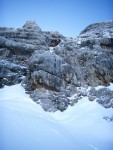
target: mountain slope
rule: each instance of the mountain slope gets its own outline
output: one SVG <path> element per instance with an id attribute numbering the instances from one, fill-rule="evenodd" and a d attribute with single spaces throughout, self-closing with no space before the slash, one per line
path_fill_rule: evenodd
<path id="1" fill-rule="evenodd" d="M 113 113 L 113 109 L 106 109 L 95 102 L 90 102 L 86 97 L 79 101 L 75 106 L 71 107 L 71 106 L 64 112 L 58 111 L 54 113 L 50 113 L 43 111 L 41 107 L 32 101 L 21 86 L 21 84 L 9 87 L 5 87 L 2 89 L 0 89 L 0 116 L 1 120 L 0 127 L 0 149 L 3 150 L 25 150 L 25 149 L 29 150 L 33 149 L 34 150 L 45 150 L 43 149 L 56 150 L 76 150 L 74 149 L 81 150 L 112 150 L 113 146 L 113 122 L 109 122 L 103 119 L 104 116 L 111 116 Z"/>
<path id="2" fill-rule="evenodd" d="M 30 94 L 30 96 L 36 103 L 40 104 L 45 111 L 50 111 L 54 112 L 58 110 L 62 111 L 67 110 L 68 106 L 73 105 L 83 96 L 89 96 L 89 100 L 97 100 L 98 103 L 103 105 L 106 108 L 113 108 L 113 103 L 112 101 L 113 97 L 113 92 L 104 88 L 98 91 L 95 90 L 95 86 L 96 87 L 100 85 L 109 86 L 113 81 L 113 21 L 108 21 L 92 24 L 85 28 L 80 34 L 80 35 L 74 38 L 69 38 L 65 37 L 58 32 L 42 31 L 35 21 L 27 21 L 23 27 L 15 29 L 11 28 L 0 27 L 0 88 L 6 85 L 12 85 L 17 84 L 21 82 L 26 91 Z M 90 92 L 90 95 L 86 92 L 83 93 L 77 89 L 80 88 L 85 87 L 87 92 L 87 86 L 94 87 Z M 74 101 L 71 101 L 67 98 L 76 92 L 77 95 Z"/>

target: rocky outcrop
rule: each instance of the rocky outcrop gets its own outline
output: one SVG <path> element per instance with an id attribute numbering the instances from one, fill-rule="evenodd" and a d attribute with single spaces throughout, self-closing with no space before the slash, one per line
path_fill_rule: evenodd
<path id="1" fill-rule="evenodd" d="M 93 24 L 85 28 L 80 34 L 80 35 L 74 38 L 67 38 L 62 35 L 58 32 L 50 32 L 42 31 L 40 27 L 33 21 L 27 21 L 25 25 L 21 28 L 17 29 L 9 28 L 0 28 L 0 56 L 1 60 L 0 65 L 0 86 L 6 85 L 10 85 L 18 83 L 22 80 L 22 84 L 26 90 L 31 96 L 34 101 L 41 104 L 44 110 L 49 111 L 64 110 L 70 105 L 74 105 L 83 96 L 88 96 L 90 101 L 96 100 L 105 107 L 112 107 L 112 90 L 111 92 L 107 90 L 103 91 L 104 89 L 97 92 L 93 89 L 89 91 L 89 96 L 87 90 L 80 90 L 82 86 L 85 88 L 89 86 L 94 87 L 101 85 L 108 86 L 113 80 L 113 21 L 99 23 Z M 74 94 L 76 92 L 74 99 L 70 99 L 69 97 Z M 110 93 L 105 97 L 104 93 Z M 100 96 L 104 95 L 105 100 Z M 23 75 L 25 77 L 23 80 Z"/>
<path id="2" fill-rule="evenodd" d="M 68 97 L 68 95 L 69 97 L 68 92 L 64 91 L 66 92 L 57 92 L 45 89 L 46 88 L 38 87 L 30 96 L 36 103 L 40 104 L 45 111 L 53 112 L 58 110 L 62 111 L 66 110 L 67 106 L 68 108 L 69 101 Z"/>
<path id="3" fill-rule="evenodd" d="M 65 62 L 63 58 L 55 54 L 51 54 L 51 52 L 46 51 L 48 52 L 39 53 L 37 50 L 31 57 L 29 60 L 28 66 L 31 73 L 30 75 L 31 75 L 32 84 L 35 84 L 37 87 L 37 83 L 38 84 L 44 85 L 50 88 L 55 90 L 60 91 L 63 89 L 65 89 L 67 83 L 71 82 L 72 76 L 73 78 L 71 66 L 67 63 Z"/>
<path id="4" fill-rule="evenodd" d="M 103 119 L 107 120 L 109 122 L 113 121 L 113 116 L 104 116 Z"/>
<path id="5" fill-rule="evenodd" d="M 48 43 L 49 47 L 54 47 L 58 45 L 65 37 L 61 34 L 58 32 L 54 32 L 50 31 L 52 32 L 49 31 L 47 32 L 43 32 L 46 38 L 46 42 Z"/>
<path id="6" fill-rule="evenodd" d="M 21 76 L 26 76 L 29 71 L 28 71 L 27 67 L 28 61 L 30 57 L 33 53 L 34 51 L 39 50 L 45 51 L 49 50 L 49 46 L 52 39 L 53 41 L 53 39 L 57 41 L 61 39 L 59 38 L 63 38 L 63 37 L 60 33 L 54 32 L 53 33 L 49 32 L 42 32 L 41 28 L 37 25 L 35 21 L 27 21 L 23 27 L 18 29 L 2 27 L 0 29 L 0 72 L 1 70 L 0 77 L 0 87 L 2 87 L 4 85 L 10 85 L 18 83 L 22 80 L 18 79 L 23 77 Z M 12 65 L 14 68 L 16 69 L 12 69 Z M 23 73 L 23 69 L 24 67 L 24 71 Z M 7 66 L 8 64 L 8 68 Z"/>

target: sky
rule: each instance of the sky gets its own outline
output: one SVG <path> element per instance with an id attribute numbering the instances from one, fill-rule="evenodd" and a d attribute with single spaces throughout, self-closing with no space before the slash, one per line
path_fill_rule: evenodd
<path id="1" fill-rule="evenodd" d="M 24 25 L 26 21 L 31 20 L 35 20 L 37 24 L 41 27 L 42 30 L 47 31 L 58 31 L 65 36 L 70 37 L 74 37 L 78 35 L 84 28 L 90 24 L 103 21 L 113 20 L 113 0 L 0 0 L 0 26 L 3 27 L 9 27 L 20 28 Z"/>

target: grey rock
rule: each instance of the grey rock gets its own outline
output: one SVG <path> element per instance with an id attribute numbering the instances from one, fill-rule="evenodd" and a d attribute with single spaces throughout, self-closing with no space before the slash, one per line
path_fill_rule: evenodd
<path id="1" fill-rule="evenodd" d="M 9 61 L 4 60 L 0 60 L 0 79 L 1 85 L 11 85 L 16 84 L 21 82 L 23 75 L 24 77 L 27 73 L 27 67 L 20 65 L 12 63 Z"/>
<path id="2" fill-rule="evenodd" d="M 68 106 L 68 102 L 64 100 L 61 101 L 60 99 L 60 103 L 59 101 L 57 108 L 61 111 L 62 111 L 66 110 Z"/>
<path id="3" fill-rule="evenodd" d="M 92 24 L 87 27 L 82 31 L 81 31 L 80 35 L 84 35 L 83 36 L 87 35 L 88 36 L 92 34 L 92 36 L 101 37 L 103 37 L 108 36 L 106 37 L 111 36 L 113 36 L 113 28 L 112 30 L 113 25 L 113 21 L 106 21 L 108 22 L 104 22 L 96 23 Z"/>
<path id="4" fill-rule="evenodd" d="M 105 116 L 102 118 L 109 122 L 113 121 L 113 116 Z"/>
<path id="5" fill-rule="evenodd" d="M 4 37 L 1 37 L 0 35 L 0 46 L 3 47 L 4 47 L 12 51 L 12 53 L 18 55 L 23 55 L 27 54 L 31 53 L 29 54 L 33 53 L 33 52 L 36 48 L 34 45 L 30 44 L 25 44 L 21 42 L 17 42 L 10 40 L 9 40 Z"/>
<path id="6" fill-rule="evenodd" d="M 64 89 L 65 89 L 66 85 L 71 82 L 72 76 L 73 78 L 72 70 L 70 65 L 66 63 L 65 62 L 63 58 L 55 54 L 51 54 L 50 52 L 44 52 L 40 53 L 37 51 L 38 52 L 34 53 L 29 60 L 29 64 L 28 62 L 30 73 L 31 71 L 31 79 L 28 80 L 30 80 L 36 85 L 41 84 L 43 86 L 50 87 L 52 89 L 60 91 Z"/>
<path id="7" fill-rule="evenodd" d="M 87 96 L 87 93 L 86 88 L 80 87 L 79 87 L 77 91 L 77 95 L 78 97 L 81 96 Z"/>
<path id="8" fill-rule="evenodd" d="M 38 70 L 40 71 L 34 71 L 31 75 L 31 79 L 33 83 L 31 83 L 36 85 L 36 86 L 40 85 L 44 86 L 48 88 L 52 88 L 50 89 L 60 91 L 63 85 L 62 80 L 58 77 L 42 70 Z"/>
<path id="9" fill-rule="evenodd" d="M 106 108 L 110 108 L 113 107 L 113 91 L 109 90 L 111 89 L 105 88 L 100 89 L 98 90 L 96 95 L 97 99 L 97 102 Z"/>
<path id="10" fill-rule="evenodd" d="M 23 27 L 18 29 L 1 27 L 0 30 L 0 86 L 16 84 L 21 82 L 27 93 L 31 94 L 32 99 L 36 102 L 40 104 L 45 111 L 54 111 L 58 110 L 63 111 L 67 109 L 68 105 L 73 105 L 80 99 L 85 96 L 88 96 L 91 101 L 95 100 L 103 106 L 107 108 L 113 107 L 113 92 L 107 89 L 108 88 L 97 90 L 94 88 L 100 85 L 107 86 L 112 82 L 113 84 L 113 21 L 97 23 L 90 25 L 83 30 L 80 35 L 75 38 L 67 38 L 62 35 L 58 32 L 42 31 L 35 21 L 27 21 Z M 72 95 L 76 93 L 75 97 L 71 102 L 68 97 Z M 87 92 L 86 87 L 89 86 L 94 87 Z M 23 75 L 25 77 L 23 80 Z"/>
<path id="11" fill-rule="evenodd" d="M 1 78 L 0 81 L 1 85 L 10 85 L 15 84 L 21 82 L 22 77 L 23 75 L 26 76 L 28 72 L 27 65 L 29 57 L 30 57 L 35 50 L 39 50 L 42 49 L 47 50 L 49 49 L 46 43 L 46 38 L 43 34 L 39 26 L 33 21 L 27 21 L 23 28 L 13 29 L 15 28 L 0 28 L 0 60 L 1 58 L 0 65 L 0 71 L 1 69 L 0 78 Z M 3 63 L 3 61 L 5 62 L 7 63 Z M 24 72 L 23 70 L 24 67 Z M 9 62 L 9 66 L 8 64 Z"/>
<path id="12" fill-rule="evenodd" d="M 96 96 L 89 95 L 88 97 L 90 101 L 94 101 L 96 98 Z"/>
<path id="13" fill-rule="evenodd" d="M 69 101 L 69 104 L 72 106 L 76 105 L 74 104 L 78 102 L 79 98 L 77 96 L 75 97 Z"/>
<path id="14" fill-rule="evenodd" d="M 29 30 L 30 29 L 37 30 L 35 31 L 41 32 L 41 28 L 37 25 L 35 21 L 27 21 L 23 27 L 24 28 Z"/>
<path id="15" fill-rule="evenodd" d="M 92 96 L 96 96 L 97 94 L 97 92 L 95 88 L 93 86 L 88 92 L 89 95 Z"/>
<path id="16" fill-rule="evenodd" d="M 44 34 L 46 38 L 46 41 L 50 48 L 51 47 L 56 47 L 65 37 L 61 34 L 58 32 L 54 32 L 50 31 L 52 32 L 48 31 L 45 31 Z"/>
<path id="17" fill-rule="evenodd" d="M 69 100 L 67 99 L 66 92 L 57 92 L 49 90 L 46 89 L 41 87 L 42 86 L 38 86 L 40 87 L 35 90 L 34 91 L 30 96 L 34 101 L 41 105 L 44 110 L 47 111 L 52 112 L 50 111 L 54 112 L 58 110 L 63 111 L 68 107 L 68 102 Z"/>
<path id="18" fill-rule="evenodd" d="M 96 94 L 96 95 L 98 99 L 100 96 L 112 96 L 113 94 L 113 93 L 110 89 L 106 88 L 102 88 L 98 90 Z"/>
<path id="19" fill-rule="evenodd" d="M 107 37 L 103 38 L 100 40 L 100 45 L 104 47 L 113 47 L 113 38 L 105 38 Z"/>

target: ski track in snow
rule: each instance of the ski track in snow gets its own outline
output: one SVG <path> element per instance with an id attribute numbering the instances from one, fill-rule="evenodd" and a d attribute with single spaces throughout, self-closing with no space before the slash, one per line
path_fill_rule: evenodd
<path id="1" fill-rule="evenodd" d="M 72 107 L 70 105 L 67 110 L 63 112 L 58 111 L 54 113 L 44 112 L 41 107 L 30 99 L 29 95 L 27 95 L 19 83 L 18 85 L 7 87 L 7 86 L 0 90 L 0 150 L 25 150 L 23 149 L 32 150 L 42 150 L 46 149 L 51 150 L 113 150 L 113 122 L 108 122 L 102 118 L 107 115 L 113 115 L 113 109 L 105 109 L 95 101 L 93 102 L 88 101 L 87 97 L 85 97 Z M 110 84 L 109 88 L 113 91 L 113 84 Z M 100 88 L 102 87 L 98 87 L 98 89 Z"/>

